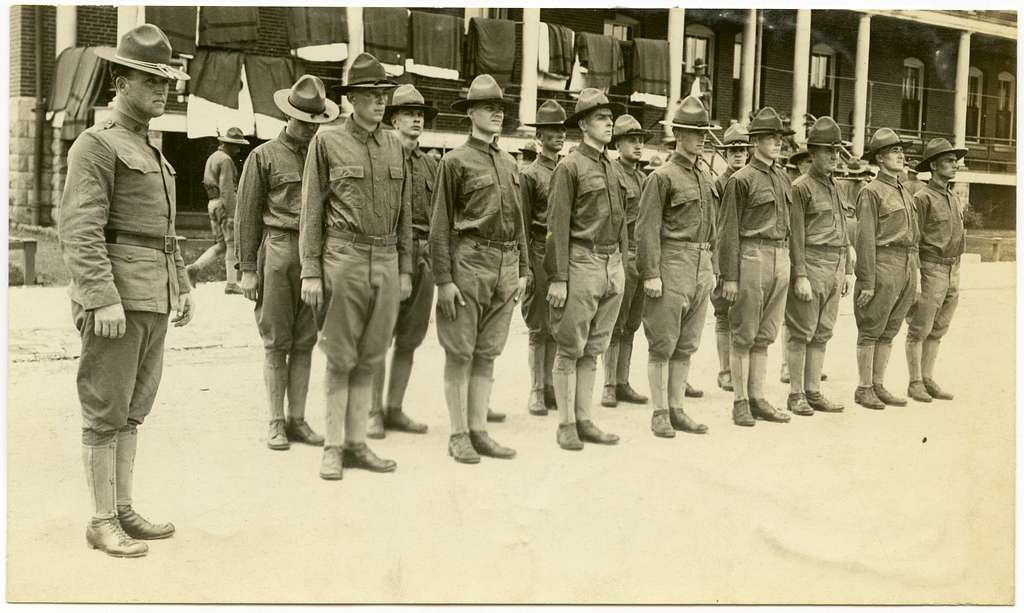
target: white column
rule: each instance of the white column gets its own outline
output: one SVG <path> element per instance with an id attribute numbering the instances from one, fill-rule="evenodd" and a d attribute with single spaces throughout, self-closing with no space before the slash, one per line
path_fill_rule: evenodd
<path id="1" fill-rule="evenodd" d="M 804 143 L 806 139 L 806 123 L 804 117 L 807 111 L 809 70 L 811 27 L 811 9 L 798 9 L 796 18 L 795 41 L 793 66 L 792 99 L 790 128 L 795 132 L 793 137 L 796 143 Z"/>
<path id="2" fill-rule="evenodd" d="M 966 147 L 966 129 L 969 86 L 971 32 L 963 31 L 960 35 L 959 47 L 957 57 L 955 84 L 954 122 L 954 146 L 960 148 Z"/>
<path id="3" fill-rule="evenodd" d="M 345 62 L 344 78 L 347 79 L 349 69 L 357 56 L 361 54 L 364 50 L 363 7 L 349 5 L 346 10 L 346 16 L 348 36 L 349 40 L 347 44 L 348 52 Z M 351 114 L 352 108 L 346 96 L 341 96 L 341 109 L 343 114 Z"/>
<path id="4" fill-rule="evenodd" d="M 538 53 L 540 17 L 540 8 L 523 7 L 523 37 L 519 110 L 519 116 L 520 130 L 533 132 L 534 128 L 523 124 L 536 121 L 538 74 Z"/>
<path id="5" fill-rule="evenodd" d="M 863 155 L 865 144 L 866 119 L 868 86 L 868 76 L 870 45 L 870 28 L 871 16 L 864 14 L 859 17 L 855 63 L 855 85 L 853 115 L 853 154 L 859 157 Z"/>
<path id="6" fill-rule="evenodd" d="M 121 5 L 117 7 L 117 41 L 120 42 L 121 37 L 130 30 L 145 23 L 145 6 L 139 5 Z"/>
<path id="7" fill-rule="evenodd" d="M 58 5 L 56 8 L 56 22 L 55 53 L 58 57 L 64 49 L 76 46 L 77 40 L 77 6 L 73 5 Z"/>
<path id="8" fill-rule="evenodd" d="M 749 124 L 749 116 L 753 109 L 754 101 L 755 57 L 757 25 L 757 9 L 748 9 L 742 36 L 742 52 L 739 114 L 738 121 L 740 125 L 745 126 Z"/>
<path id="9" fill-rule="evenodd" d="M 666 120 L 670 120 L 675 111 L 675 103 L 683 97 L 682 86 L 682 79 L 685 31 L 685 8 L 670 8 L 668 16 L 669 65 L 669 88 L 666 109 Z M 671 135 L 671 128 L 666 125 L 665 130 L 666 135 Z"/>

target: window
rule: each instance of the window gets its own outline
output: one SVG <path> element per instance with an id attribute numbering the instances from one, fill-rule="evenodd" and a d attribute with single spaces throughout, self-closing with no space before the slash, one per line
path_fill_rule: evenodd
<path id="1" fill-rule="evenodd" d="M 732 78 L 735 80 L 741 79 L 742 71 L 742 34 L 737 34 L 734 41 Z"/>
<path id="2" fill-rule="evenodd" d="M 984 85 L 984 76 L 982 71 L 976 67 L 971 66 L 969 70 L 966 127 L 966 136 L 975 140 L 980 138 L 982 131 L 982 100 Z"/>
<path id="3" fill-rule="evenodd" d="M 906 58 L 903 63 L 901 127 L 906 130 L 921 131 L 923 120 L 922 113 L 923 109 L 924 63 L 915 58 Z"/>
<path id="4" fill-rule="evenodd" d="M 508 8 L 487 8 L 487 17 L 493 19 L 508 19 Z"/>
<path id="5" fill-rule="evenodd" d="M 1001 72 L 998 76 L 999 85 L 996 116 L 997 120 L 997 130 L 996 137 L 1002 139 L 1008 139 L 1011 145 L 1014 141 L 1015 129 L 1015 77 L 1007 72 Z"/>
<path id="6" fill-rule="evenodd" d="M 712 75 L 711 66 L 711 51 L 714 45 L 714 32 L 705 26 L 698 24 L 692 24 L 685 27 L 684 50 L 684 71 L 689 74 L 695 74 L 695 68 L 698 64 L 697 59 L 706 69 L 704 75 Z"/>
<path id="7" fill-rule="evenodd" d="M 609 36 L 621 41 L 626 41 L 631 40 L 634 36 L 634 29 L 639 25 L 637 20 L 624 15 L 617 14 L 613 20 L 605 20 L 604 25 L 604 35 Z"/>
<path id="8" fill-rule="evenodd" d="M 833 115 L 833 107 L 835 83 L 835 67 L 836 63 L 835 52 L 831 47 L 825 44 L 817 44 L 812 47 L 810 59 L 809 89 L 808 96 L 808 112 L 817 117 L 828 115 Z"/>

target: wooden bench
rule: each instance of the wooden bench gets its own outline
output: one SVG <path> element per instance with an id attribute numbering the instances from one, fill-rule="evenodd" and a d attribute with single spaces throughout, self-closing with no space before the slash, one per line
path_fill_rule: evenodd
<path id="1" fill-rule="evenodd" d="M 9 237 L 9 248 L 16 250 L 22 250 L 24 257 L 24 285 L 34 285 L 36 281 L 35 264 L 35 259 L 37 247 L 37 243 L 36 239 L 28 238 L 21 238 Z"/>

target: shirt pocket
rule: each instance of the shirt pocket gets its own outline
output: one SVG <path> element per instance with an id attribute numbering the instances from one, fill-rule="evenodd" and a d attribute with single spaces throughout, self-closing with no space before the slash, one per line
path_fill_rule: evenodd
<path id="1" fill-rule="evenodd" d="M 346 207 L 357 210 L 363 208 L 366 202 L 365 193 L 365 172 L 363 166 L 334 166 L 330 168 L 329 175 L 330 188 L 335 197 Z"/>
<path id="2" fill-rule="evenodd" d="M 701 205 L 700 190 L 694 187 L 687 187 L 673 193 L 664 222 L 667 230 L 674 232 L 684 231 L 689 235 L 695 233 L 700 222 Z"/>
<path id="3" fill-rule="evenodd" d="M 579 182 L 575 200 L 573 213 L 581 226 L 585 228 L 589 228 L 608 213 L 609 201 L 608 186 L 605 178 L 600 175 L 589 175 L 582 178 Z"/>
<path id="4" fill-rule="evenodd" d="M 130 171 L 146 174 L 160 172 L 160 165 L 155 156 L 145 155 L 136 151 L 126 151 L 117 153 L 118 160 Z"/>
<path id="5" fill-rule="evenodd" d="M 754 191 L 743 211 L 743 221 L 741 232 L 753 233 L 765 230 L 772 224 L 776 213 L 777 206 L 776 202 L 777 198 L 775 192 L 771 189 L 766 188 Z"/>
<path id="6" fill-rule="evenodd" d="M 901 198 L 896 193 L 882 200 L 878 207 L 878 226 L 877 237 L 880 242 L 886 243 L 894 239 L 901 234 L 907 229 L 907 219 L 904 206 Z"/>
<path id="7" fill-rule="evenodd" d="M 495 179 L 491 173 L 485 174 L 471 175 L 467 177 L 462 186 L 461 194 L 463 202 L 463 215 L 468 219 L 483 219 L 491 212 L 488 205 L 492 198 Z"/>
<path id="8" fill-rule="evenodd" d="M 298 214 L 301 196 L 301 174 L 297 172 L 282 172 L 272 174 L 269 183 L 269 198 L 271 207 L 285 209 L 289 212 Z"/>
<path id="9" fill-rule="evenodd" d="M 130 245 L 108 243 L 106 247 L 115 286 L 123 301 L 133 301 L 138 302 L 155 301 L 163 294 L 166 281 L 166 264 L 163 253 L 152 249 Z"/>

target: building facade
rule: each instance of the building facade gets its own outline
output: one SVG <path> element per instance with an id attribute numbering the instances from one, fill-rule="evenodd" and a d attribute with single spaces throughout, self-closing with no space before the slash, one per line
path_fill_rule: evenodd
<path id="1" fill-rule="evenodd" d="M 948 11 L 671 9 L 414 8 L 413 11 L 462 18 L 466 33 L 474 19 L 509 21 L 508 53 L 512 55 L 506 94 L 517 103 L 507 114 L 502 146 L 515 152 L 533 133 L 522 124 L 533 120 L 538 103 L 552 97 L 571 110 L 573 80 L 559 88 L 538 67 L 538 53 L 552 53 L 540 39 L 554 25 L 615 40 L 627 65 L 622 77 L 608 85 L 609 97 L 625 104 L 650 132 L 648 156 L 653 155 L 664 135 L 656 121 L 665 117 L 667 102 L 688 94 L 696 81 L 718 124 L 745 123 L 753 109 L 769 104 L 793 119 L 795 146 L 803 140 L 805 114 L 831 115 L 842 125 L 859 155 L 874 129 L 887 126 L 921 142 L 940 135 L 971 150 L 956 186 L 991 227 L 1011 229 L 1015 226 L 1016 143 L 1016 13 L 1007 11 Z M 61 90 L 57 73 L 74 75 L 57 60 L 68 49 L 116 45 L 119 35 L 144 21 L 156 22 L 156 9 L 136 6 L 11 6 L 10 137 L 10 216 L 16 221 L 49 225 L 63 188 L 67 151 L 77 131 L 68 122 L 75 96 Z M 309 62 L 296 52 L 295 8 L 233 7 L 247 15 L 250 41 L 221 42 L 202 33 L 202 7 L 195 43 L 179 53 L 185 66 L 218 50 L 263 58 L 288 58 L 293 73 L 309 72 L 322 77 L 329 86 L 340 82 L 347 62 L 380 38 L 382 14 L 358 7 L 345 8 L 340 36 L 346 59 Z M 216 144 L 211 135 L 190 124 L 189 96 L 205 85 L 194 79 L 171 94 L 166 115 L 153 123 L 154 138 L 177 170 L 180 218 L 204 228 L 206 200 L 200 184 L 204 159 Z M 413 83 L 441 111 L 422 140 L 425 146 L 449 149 L 464 140 L 465 120 L 447 109 L 474 76 L 467 69 L 458 74 L 422 74 L 407 70 L 396 80 Z M 637 93 L 639 39 L 661 42 L 667 54 L 666 82 L 658 95 Z M 97 69 L 89 106 L 76 114 L 87 122 L 103 120 L 112 93 L 104 71 Z M 247 133 L 266 138 L 275 123 L 260 131 L 259 109 Z M 260 100 L 254 71 L 253 106 Z"/>

